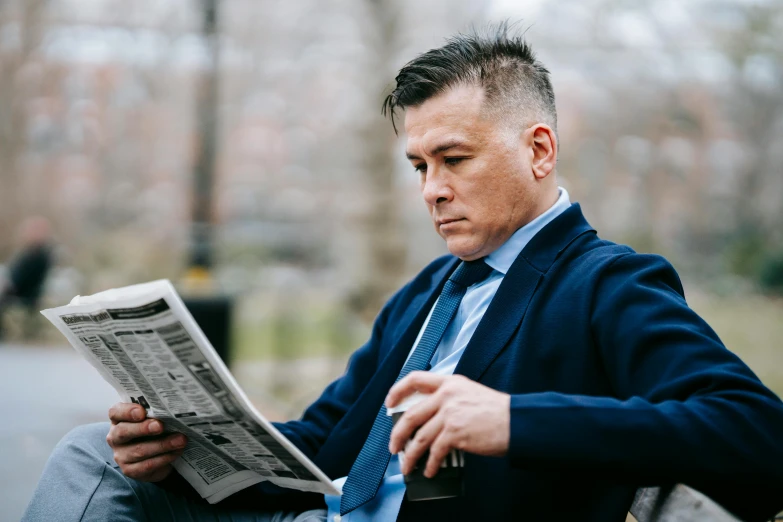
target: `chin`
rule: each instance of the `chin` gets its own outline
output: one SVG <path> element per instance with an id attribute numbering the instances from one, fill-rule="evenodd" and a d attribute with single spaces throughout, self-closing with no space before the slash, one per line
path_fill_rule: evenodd
<path id="1" fill-rule="evenodd" d="M 463 241 L 453 238 L 451 240 L 447 239 L 447 248 L 452 255 L 464 260 L 469 261 L 477 259 L 483 256 L 479 246 L 467 241 Z"/>

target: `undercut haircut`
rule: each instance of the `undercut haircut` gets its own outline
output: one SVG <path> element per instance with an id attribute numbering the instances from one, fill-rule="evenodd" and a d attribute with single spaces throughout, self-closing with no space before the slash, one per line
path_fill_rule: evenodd
<path id="1" fill-rule="evenodd" d="M 427 51 L 406 64 L 398 73 L 394 90 L 384 100 L 382 113 L 389 116 L 396 134 L 395 111 L 418 106 L 454 87 L 461 86 L 476 86 L 482 88 L 485 95 L 484 110 L 488 112 L 488 116 L 514 128 L 525 128 L 536 123 L 548 124 L 556 133 L 557 120 L 554 95 L 549 72 L 536 58 L 529 44 L 525 41 L 523 33 L 517 32 L 506 21 L 488 26 L 483 32 L 474 30 L 467 34 L 461 33 L 448 39 L 444 46 Z"/>

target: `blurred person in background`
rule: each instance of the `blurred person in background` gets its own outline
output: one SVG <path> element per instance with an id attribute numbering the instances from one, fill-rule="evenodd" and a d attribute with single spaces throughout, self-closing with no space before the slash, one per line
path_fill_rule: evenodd
<path id="1" fill-rule="evenodd" d="M 50 223 L 45 217 L 37 216 L 26 219 L 20 226 L 19 233 L 21 245 L 18 252 L 12 259 L 8 267 L 6 280 L 0 282 L 0 341 L 4 334 L 3 325 L 5 312 L 10 305 L 18 304 L 24 307 L 29 314 L 33 314 L 37 312 L 39 300 L 42 294 L 45 282 L 53 263 L 53 252 Z"/>
<path id="2" fill-rule="evenodd" d="M 368 342 L 353 354 L 345 374 L 330 385 L 299 420 L 275 425 L 343 490 L 339 498 L 257 484 L 213 506 L 206 505 L 171 467 L 187 442 L 181 434 L 163 434 L 163 425 L 137 404 L 117 404 L 108 412 L 111 423 L 76 428 L 58 445 L 48 463 L 24 520 L 324 520 L 348 522 L 408 520 L 517 520 L 624 521 L 637 488 L 681 482 L 702 491 L 745 520 L 768 520 L 783 503 L 783 404 L 687 305 L 677 273 L 666 260 L 600 239 L 566 191 L 557 185 L 557 126 L 554 96 L 549 74 L 525 42 L 502 25 L 487 35 L 459 35 L 402 68 L 384 108 L 404 110 L 408 160 L 420 177 L 421 192 L 436 230 L 452 254 L 436 259 L 390 299 L 379 314 Z M 428 449 L 424 475 L 434 477 L 451 449 L 465 450 L 463 493 L 458 497 L 416 502 L 406 501 L 403 477 Z M 407 411 L 393 428 L 386 410 L 417 390 L 430 396 Z"/>

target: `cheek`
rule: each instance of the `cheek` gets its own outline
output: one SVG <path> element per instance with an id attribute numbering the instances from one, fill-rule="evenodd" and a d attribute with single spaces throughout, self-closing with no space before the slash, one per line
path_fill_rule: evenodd
<path id="1" fill-rule="evenodd" d="M 472 187 L 470 191 L 465 191 L 462 201 L 466 210 L 467 217 L 477 225 L 490 225 L 497 221 L 502 220 L 502 216 L 506 211 L 509 197 L 504 191 L 504 187 L 496 183 L 495 179 L 484 179 L 483 182 Z"/>
<path id="2" fill-rule="evenodd" d="M 487 184 L 482 194 L 474 199 L 471 205 L 472 223 L 476 231 L 487 236 L 503 235 L 507 233 L 507 228 L 517 220 L 516 214 L 520 203 L 520 195 L 514 187 L 510 187 L 506 184 L 494 185 Z"/>

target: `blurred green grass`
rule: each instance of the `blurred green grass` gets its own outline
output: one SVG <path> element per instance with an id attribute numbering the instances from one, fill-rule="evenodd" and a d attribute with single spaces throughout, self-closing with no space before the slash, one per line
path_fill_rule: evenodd
<path id="1" fill-rule="evenodd" d="M 255 321 L 246 319 L 237 322 L 234 329 L 233 359 L 237 361 L 270 360 L 290 360 L 329 356 L 343 359 L 364 343 L 369 336 L 370 328 L 338 308 L 316 307 L 298 307 L 294 310 L 278 309 Z"/>
<path id="2" fill-rule="evenodd" d="M 685 293 L 690 306 L 705 319 L 716 332 L 727 347 L 741 358 L 772 391 L 783 398 L 783 299 L 756 295 L 741 295 L 719 296 L 694 291 Z"/>

